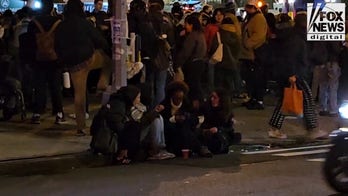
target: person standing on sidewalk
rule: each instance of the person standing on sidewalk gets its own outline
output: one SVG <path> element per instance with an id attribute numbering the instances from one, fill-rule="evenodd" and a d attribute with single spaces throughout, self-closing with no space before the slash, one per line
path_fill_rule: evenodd
<path id="1" fill-rule="evenodd" d="M 337 93 L 338 93 L 339 80 L 341 73 L 341 69 L 339 63 L 339 57 L 342 47 L 341 48 L 341 42 L 327 42 L 326 45 L 327 45 L 328 57 L 326 64 L 320 70 L 320 75 L 322 75 L 322 78 L 319 83 L 319 94 L 320 110 L 319 115 L 322 116 L 337 117 L 338 115 Z"/>
<path id="2" fill-rule="evenodd" d="M 42 56 L 40 58 L 36 58 L 33 67 L 33 85 L 35 90 L 34 92 L 33 115 L 30 123 L 36 124 L 40 124 L 40 114 L 44 114 L 46 107 L 46 97 L 47 85 L 48 83 L 51 96 L 52 108 L 52 114 L 56 115 L 56 119 L 55 123 L 58 124 L 65 122 L 63 111 L 62 96 L 61 90 L 62 78 L 62 70 L 60 65 L 57 60 L 58 59 L 43 60 Z M 47 32 L 53 28 L 53 32 L 55 32 L 54 28 L 59 22 L 59 18 L 51 15 L 53 8 L 53 0 L 46 0 L 42 2 L 42 7 L 38 14 L 29 24 L 28 29 L 28 33 L 32 34 L 36 36 L 43 31 Z M 38 57 L 38 49 L 37 47 L 35 53 L 37 57 Z"/>
<path id="3" fill-rule="evenodd" d="M 85 120 L 86 107 L 86 83 L 88 74 L 92 69 L 102 68 L 101 73 L 97 87 L 99 91 L 105 90 L 110 80 L 111 75 L 112 61 L 109 56 L 106 55 L 104 51 L 108 46 L 107 42 L 100 33 L 86 18 L 83 8 L 83 3 L 79 0 L 69 0 L 65 8 L 64 16 L 65 18 L 63 22 L 58 26 L 55 39 L 55 49 L 60 61 L 65 64 L 70 73 L 74 89 L 74 99 L 77 127 L 77 136 L 84 136 L 85 134 L 84 130 L 86 126 Z"/>
<path id="4" fill-rule="evenodd" d="M 293 28 L 290 21 L 285 24 L 278 25 L 275 42 L 275 50 L 276 54 L 275 65 L 277 65 L 274 69 L 275 76 L 277 76 L 276 80 L 281 89 L 282 93 L 284 88 L 289 86 L 289 83 L 296 83 L 297 87 L 303 91 L 303 102 L 304 114 L 303 118 L 305 122 L 307 130 L 311 139 L 321 138 L 326 136 L 328 134 L 318 129 L 318 120 L 316 112 L 315 113 L 314 103 L 310 87 L 304 78 L 308 65 L 306 41 L 302 39 L 301 35 L 296 32 L 306 27 L 306 14 L 297 14 L 295 20 L 295 25 Z M 285 117 L 280 110 L 282 105 L 283 95 L 281 95 L 277 105 L 269 122 L 270 128 L 267 135 L 271 138 L 286 139 L 288 136 L 280 131 Z"/>
<path id="5" fill-rule="evenodd" d="M 242 26 L 242 37 L 241 64 L 241 74 L 242 78 L 246 83 L 247 90 L 250 98 L 250 100 L 244 104 L 248 109 L 255 110 L 255 109 L 260 110 L 264 109 L 263 100 L 264 95 L 265 91 L 265 85 L 266 83 L 264 75 L 264 66 L 262 60 L 266 57 L 262 55 L 265 51 L 265 45 L 268 27 L 265 17 L 259 9 L 257 3 L 259 2 L 256 0 L 248 0 L 245 6 L 245 9 L 247 13 L 246 21 Z"/>

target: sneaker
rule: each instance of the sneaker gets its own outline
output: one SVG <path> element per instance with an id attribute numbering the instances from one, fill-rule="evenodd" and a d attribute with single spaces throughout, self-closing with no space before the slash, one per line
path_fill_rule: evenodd
<path id="1" fill-rule="evenodd" d="M 308 137 L 312 140 L 328 139 L 329 138 L 329 134 L 326 132 L 322 130 L 309 130 L 309 132 Z"/>
<path id="2" fill-rule="evenodd" d="M 214 155 L 210 152 L 210 151 L 206 146 L 202 146 L 199 153 L 201 155 L 199 156 L 210 158 Z"/>
<path id="3" fill-rule="evenodd" d="M 76 119 L 76 115 L 77 114 L 73 113 L 68 115 L 70 117 L 68 118 Z M 85 113 L 85 119 L 88 120 L 89 118 L 89 114 L 87 113 Z"/>
<path id="4" fill-rule="evenodd" d="M 31 119 L 31 124 L 40 124 L 40 114 L 33 114 L 32 118 Z"/>
<path id="5" fill-rule="evenodd" d="M 58 112 L 60 113 L 57 113 L 56 117 L 55 124 L 64 124 L 68 121 L 66 121 L 62 112 Z"/>
<path id="6" fill-rule="evenodd" d="M 262 104 L 256 101 L 252 102 L 252 103 L 247 105 L 246 108 L 249 110 L 264 110 L 264 104 Z"/>
<path id="7" fill-rule="evenodd" d="M 77 130 L 76 136 L 86 136 L 86 135 L 83 130 Z"/>
<path id="8" fill-rule="evenodd" d="M 148 160 L 162 160 L 175 158 L 175 155 L 164 150 L 162 151 L 161 151 L 158 153 L 152 156 L 148 157 Z"/>
<path id="9" fill-rule="evenodd" d="M 270 129 L 268 132 L 268 136 L 271 138 L 282 139 L 287 139 L 287 135 L 283 133 L 281 133 L 279 129 L 271 128 Z"/>

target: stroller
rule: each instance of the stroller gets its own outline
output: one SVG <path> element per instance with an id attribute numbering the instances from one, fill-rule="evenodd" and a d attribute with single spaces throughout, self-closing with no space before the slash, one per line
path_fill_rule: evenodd
<path id="1" fill-rule="evenodd" d="M 8 76 L 9 71 L 9 67 L 11 66 L 12 61 L 11 57 L 7 56 L 8 55 L 3 55 L 0 59 L 1 68 L 0 68 L 2 71 L 0 75 L 0 110 L 2 110 L 2 119 L 0 120 L 6 121 L 11 119 L 13 115 L 20 114 L 21 114 L 21 119 L 24 120 L 26 116 L 24 99 L 23 94 L 21 88 L 21 84 L 19 81 L 12 77 Z"/>

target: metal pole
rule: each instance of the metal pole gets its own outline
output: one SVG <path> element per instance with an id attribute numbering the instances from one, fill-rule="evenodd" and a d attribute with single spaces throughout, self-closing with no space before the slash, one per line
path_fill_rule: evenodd
<path id="1" fill-rule="evenodd" d="M 127 49 L 126 41 L 127 33 L 127 0 L 113 0 L 113 6 L 114 13 L 112 23 L 112 28 L 113 54 L 114 70 L 113 74 L 112 87 L 112 91 L 117 91 L 121 87 L 127 85 L 127 69 L 126 65 Z"/>

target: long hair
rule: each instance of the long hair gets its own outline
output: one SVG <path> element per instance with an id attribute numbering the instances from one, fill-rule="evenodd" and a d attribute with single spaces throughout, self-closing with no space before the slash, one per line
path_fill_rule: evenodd
<path id="1" fill-rule="evenodd" d="M 219 12 L 224 15 L 225 15 L 225 11 L 224 13 L 225 10 L 222 8 L 218 8 L 214 9 L 211 19 L 211 23 L 214 24 L 218 23 L 217 22 L 215 18 L 216 16 Z"/>
<path id="2" fill-rule="evenodd" d="M 192 30 L 195 31 L 203 31 L 203 29 L 200 22 L 198 18 L 190 14 L 190 15 L 185 18 L 185 22 L 191 25 L 192 25 Z"/>
<path id="3" fill-rule="evenodd" d="M 75 16 L 86 17 L 86 15 L 83 8 L 84 4 L 79 0 L 69 0 L 66 5 L 64 9 L 64 17 L 68 18 L 72 16 Z"/>

